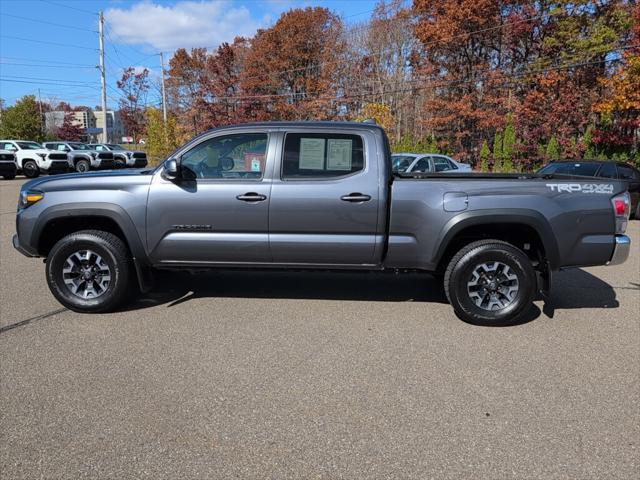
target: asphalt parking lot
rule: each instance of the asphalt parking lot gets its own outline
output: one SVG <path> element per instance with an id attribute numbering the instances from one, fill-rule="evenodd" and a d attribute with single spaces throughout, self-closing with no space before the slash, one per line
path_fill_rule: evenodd
<path id="1" fill-rule="evenodd" d="M 42 260 L 25 258 L 11 248 L 15 206 L 21 180 L 0 181 L 0 478 L 33 478 L 344 478 L 631 479 L 640 475 L 640 221 L 632 221 L 628 230 L 634 243 L 631 259 L 624 265 L 561 272 L 554 279 L 553 308 L 544 313 L 540 302 L 524 324 L 505 328 L 481 328 L 463 323 L 454 316 L 437 281 L 419 275 L 250 272 L 224 272 L 199 275 L 162 275 L 156 290 L 119 313 L 83 316 L 63 309 L 47 291 Z"/>

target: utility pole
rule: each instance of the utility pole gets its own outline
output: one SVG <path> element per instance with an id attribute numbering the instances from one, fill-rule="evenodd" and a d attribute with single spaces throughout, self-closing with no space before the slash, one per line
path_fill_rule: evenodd
<path id="1" fill-rule="evenodd" d="M 167 119 L 166 95 L 165 90 L 165 78 L 164 61 L 163 52 L 160 52 L 162 80 L 162 96 L 163 116 L 163 120 L 166 125 Z"/>
<path id="2" fill-rule="evenodd" d="M 107 118 L 106 95 L 105 63 L 104 58 L 104 19 L 103 12 L 100 10 L 99 17 L 99 35 L 100 57 L 100 62 L 101 84 L 102 88 L 101 97 L 101 104 L 103 115 L 103 142 L 109 142 L 107 130 Z"/>
<path id="3" fill-rule="evenodd" d="M 42 105 L 41 99 L 40 88 L 38 88 L 38 101 L 40 117 L 41 121 L 40 120 L 41 126 L 41 133 L 44 133 L 45 129 L 45 120 L 43 116 Z"/>

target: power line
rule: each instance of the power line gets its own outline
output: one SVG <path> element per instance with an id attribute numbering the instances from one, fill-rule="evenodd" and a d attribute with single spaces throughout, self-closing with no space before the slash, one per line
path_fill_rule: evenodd
<path id="1" fill-rule="evenodd" d="M 62 43 L 52 42 L 39 40 L 35 40 L 26 38 L 6 35 L 0 35 L 0 37 L 5 38 L 31 42 L 50 45 L 68 47 L 82 49 L 86 50 L 97 51 L 97 49 L 78 45 Z"/>
<path id="2" fill-rule="evenodd" d="M 92 15 L 98 15 L 97 12 L 93 12 L 88 10 L 83 9 L 60 3 L 47 0 L 40 0 L 41 2 L 56 6 L 65 8 L 85 13 Z"/>
<path id="3" fill-rule="evenodd" d="M 30 64 L 24 63 L 6 62 L 0 61 L 0 65 L 1 64 L 12 66 L 34 67 L 43 68 L 53 68 L 76 69 L 92 69 L 96 67 L 87 65 L 83 66 L 58 65 L 35 64 L 35 63 Z"/>
<path id="4" fill-rule="evenodd" d="M 94 33 L 97 33 L 97 31 L 75 26 L 61 24 L 32 18 L 26 17 L 10 14 L 4 13 L 0 13 L 0 16 L 9 17 L 38 23 L 50 25 L 62 28 L 72 29 Z"/>
<path id="5" fill-rule="evenodd" d="M 0 55 L 0 59 L 18 60 L 22 61 L 37 62 L 49 63 L 52 60 L 43 60 L 35 59 L 20 57 L 12 57 Z M 92 65 L 86 65 L 56 61 L 56 64 L 74 66 L 92 68 L 96 66 Z"/>
<path id="6" fill-rule="evenodd" d="M 90 82 L 70 80 L 60 79 L 48 78 L 36 77 L 24 76 L 6 75 L 2 76 L 6 78 L 11 78 L 21 80 L 35 80 L 52 81 L 62 83 L 82 85 L 85 84 L 97 84 L 97 82 Z"/>

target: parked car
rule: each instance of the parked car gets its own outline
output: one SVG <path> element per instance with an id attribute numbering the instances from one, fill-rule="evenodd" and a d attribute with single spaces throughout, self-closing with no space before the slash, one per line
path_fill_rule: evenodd
<path id="1" fill-rule="evenodd" d="M 115 168 L 115 163 L 113 153 L 105 151 L 99 152 L 93 149 L 84 143 L 76 142 L 54 141 L 56 142 L 47 142 L 43 145 L 48 149 L 58 151 L 67 152 L 70 163 L 73 169 L 78 172 L 83 173 L 90 170 L 109 169 Z"/>
<path id="2" fill-rule="evenodd" d="M 96 151 L 103 152 L 108 151 L 113 153 L 117 168 L 122 168 L 126 167 L 131 168 L 144 168 L 148 165 L 146 153 L 142 151 L 133 151 L 125 149 L 119 145 L 113 144 L 102 143 L 100 144 L 89 144 L 89 147 L 95 149 Z"/>
<path id="3" fill-rule="evenodd" d="M 544 174 L 566 174 L 611 179 L 619 179 L 628 182 L 628 189 L 631 199 L 631 216 L 640 220 L 640 170 L 626 163 L 610 161 L 582 161 L 568 160 L 566 161 L 555 161 L 539 169 L 537 173 Z"/>
<path id="4" fill-rule="evenodd" d="M 10 180 L 16 177 L 17 171 L 17 162 L 15 154 L 13 152 L 5 150 L 0 150 L 0 174 L 5 180 Z"/>
<path id="5" fill-rule="evenodd" d="M 392 154 L 392 167 L 394 172 L 404 172 L 408 173 L 413 172 L 430 173 L 450 171 L 457 172 L 469 172 L 473 171 L 470 165 L 458 162 L 448 156 L 440 154 L 426 154 L 404 153 Z"/>
<path id="6" fill-rule="evenodd" d="M 46 278 L 52 294 L 65 306 L 78 312 L 103 312 L 115 309 L 135 290 L 149 291 L 153 269 L 183 269 L 188 271 L 218 267 L 424 271 L 443 275 L 445 294 L 461 319 L 480 324 L 508 324 L 525 315 L 537 294 L 548 294 L 551 272 L 562 268 L 622 263 L 629 256 L 630 240 L 624 233 L 628 222 L 629 200 L 625 182 L 619 180 L 528 174 L 392 173 L 388 140 L 383 129 L 373 124 L 321 122 L 273 122 L 224 127 L 204 133 L 177 150 L 174 156 L 153 170 L 122 170 L 35 180 L 22 185 L 13 244 L 23 255 L 46 257 Z"/>
<path id="7" fill-rule="evenodd" d="M 15 154 L 17 162 L 18 172 L 29 178 L 33 178 L 38 177 L 40 173 L 48 173 L 50 174 L 68 172 L 70 167 L 67 154 L 63 152 L 54 152 L 46 149 L 38 143 L 32 141 L 14 140 L 0 140 L 0 149 L 9 151 Z"/>

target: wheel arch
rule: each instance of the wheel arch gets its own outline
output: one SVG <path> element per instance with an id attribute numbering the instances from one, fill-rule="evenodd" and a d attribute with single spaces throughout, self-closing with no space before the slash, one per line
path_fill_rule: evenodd
<path id="1" fill-rule="evenodd" d="M 121 238 L 129 250 L 134 264 L 141 289 L 145 291 L 150 288 L 148 259 L 143 242 L 131 218 L 123 208 L 118 205 L 107 203 L 84 203 L 80 204 L 67 204 L 49 207 L 40 214 L 32 232 L 30 244 L 37 248 L 38 254 L 46 257 L 55 243 L 66 235 L 77 231 L 95 229 L 107 231 Z"/>
<path id="2" fill-rule="evenodd" d="M 531 243 L 531 248 L 539 250 L 551 269 L 556 269 L 559 265 L 559 252 L 556 239 L 549 223 L 539 212 L 525 209 L 511 209 L 507 212 L 500 209 L 490 209 L 488 210 L 464 212 L 451 219 L 445 226 L 439 241 L 439 246 L 433 263 L 437 265 L 437 270 L 443 270 L 448 262 L 458 250 L 465 245 L 477 240 L 492 238 L 499 240 L 503 240 L 518 246 L 518 242 Z"/>

